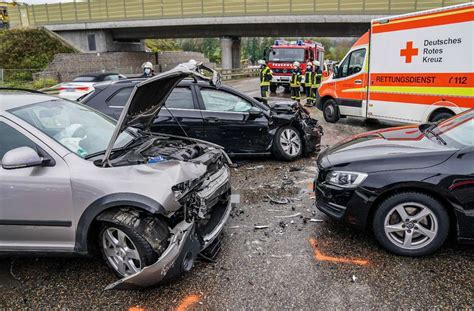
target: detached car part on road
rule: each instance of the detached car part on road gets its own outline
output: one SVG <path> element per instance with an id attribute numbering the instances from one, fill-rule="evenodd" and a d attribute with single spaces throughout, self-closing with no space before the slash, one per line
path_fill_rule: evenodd
<path id="1" fill-rule="evenodd" d="M 149 286 L 171 278 L 191 269 L 196 256 L 216 240 L 228 218 L 231 210 L 231 195 L 228 157 L 219 146 L 198 140 L 161 134 L 156 135 L 149 133 L 150 125 L 175 86 L 185 77 L 197 76 L 215 85 L 220 83 L 217 73 L 208 79 L 198 73 L 199 65 L 187 63 L 136 85 L 118 122 L 83 105 L 41 94 L 0 90 L 0 207 L 0 253 L 62 253 L 91 254 L 98 250 L 112 269 L 122 278 L 107 288 L 127 288 L 131 286 Z"/>
<path id="2" fill-rule="evenodd" d="M 474 243 L 474 109 L 437 124 L 422 124 L 374 131 L 352 137 L 321 153 L 317 160 L 318 174 L 315 181 L 316 201 L 317 208 L 333 218 L 338 219 L 358 228 L 366 228 L 373 231 L 378 242 L 386 249 L 396 254 L 410 256 L 420 256 L 432 253 L 441 247 L 450 232 L 455 233 L 460 242 Z"/>
<path id="3" fill-rule="evenodd" d="M 172 92 L 165 105 L 166 109 L 162 109 L 150 127 L 153 132 L 183 135 L 184 132 L 191 137 L 209 141 L 223 146 L 228 154 L 233 156 L 246 155 L 266 155 L 273 154 L 276 158 L 289 161 L 319 150 L 323 131 L 317 120 L 313 119 L 300 105 L 293 101 L 264 101 L 260 99 L 252 98 L 228 86 L 215 87 L 200 79 L 187 79 L 180 82 L 178 86 Z M 139 79 L 119 81 L 96 84 L 93 92 L 81 101 L 85 105 L 98 110 L 114 118 L 118 119 L 129 95 L 133 91 L 133 86 L 143 81 Z"/>

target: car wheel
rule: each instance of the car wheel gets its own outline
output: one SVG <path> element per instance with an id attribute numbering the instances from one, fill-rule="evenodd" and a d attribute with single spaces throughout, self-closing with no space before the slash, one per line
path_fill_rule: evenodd
<path id="1" fill-rule="evenodd" d="M 441 203 L 434 198 L 425 194 L 413 192 L 404 192 L 388 198 L 381 203 L 374 214 L 373 225 L 374 234 L 378 242 L 387 250 L 398 255 L 409 256 L 422 256 L 431 254 L 441 247 L 448 235 L 449 229 L 449 217 L 445 209 Z"/>
<path id="2" fill-rule="evenodd" d="M 340 116 L 338 107 L 336 103 L 333 99 L 329 99 L 324 102 L 323 109 L 323 114 L 325 121 L 331 123 L 335 123 L 339 120 Z"/>
<path id="3" fill-rule="evenodd" d="M 455 115 L 454 114 L 449 112 L 443 111 L 441 112 L 436 113 L 430 118 L 430 122 L 439 122 L 448 119 Z"/>
<path id="4" fill-rule="evenodd" d="M 158 259 L 160 254 L 155 251 L 145 238 L 131 228 L 127 225 L 114 223 L 104 222 L 99 233 L 99 248 L 107 265 L 114 271 L 116 275 L 122 278 L 137 273 L 147 266 L 155 263 Z"/>
<path id="5" fill-rule="evenodd" d="M 272 93 L 276 93 L 278 86 L 277 84 L 270 84 L 270 92 Z"/>
<path id="6" fill-rule="evenodd" d="M 299 157 L 302 153 L 303 148 L 302 139 L 300 134 L 297 129 L 291 126 L 282 126 L 276 133 L 274 138 L 273 149 L 273 153 L 275 157 L 282 160 L 289 161 L 293 160 Z"/>

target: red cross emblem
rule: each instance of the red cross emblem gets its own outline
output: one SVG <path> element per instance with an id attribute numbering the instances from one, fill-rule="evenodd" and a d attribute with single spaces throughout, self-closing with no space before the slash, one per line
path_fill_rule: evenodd
<path id="1" fill-rule="evenodd" d="M 400 55 L 401 57 L 405 57 L 405 62 L 407 63 L 411 63 L 412 61 L 412 57 L 418 55 L 418 48 L 413 48 L 413 41 L 408 41 L 406 42 L 406 46 L 405 48 L 400 50 Z"/>

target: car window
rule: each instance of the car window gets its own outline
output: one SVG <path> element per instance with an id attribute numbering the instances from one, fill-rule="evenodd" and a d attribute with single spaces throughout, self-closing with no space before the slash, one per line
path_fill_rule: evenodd
<path id="1" fill-rule="evenodd" d="M 194 105 L 192 95 L 191 89 L 183 87 L 177 87 L 179 88 L 175 88 L 169 96 L 165 104 L 168 108 L 191 109 L 195 109 Z"/>
<path id="2" fill-rule="evenodd" d="M 364 49 L 360 49 L 355 51 L 354 51 L 344 59 L 344 60 L 339 66 L 339 71 L 338 78 L 346 77 L 357 73 L 361 71 L 363 66 L 366 50 Z"/>
<path id="3" fill-rule="evenodd" d="M 210 89 L 202 89 L 201 93 L 204 105 L 206 110 L 212 111 L 235 112 L 248 112 L 252 106 L 249 102 L 238 96 L 222 91 Z"/>
<path id="4" fill-rule="evenodd" d="M 13 149 L 26 146 L 32 148 L 36 150 L 36 144 L 15 129 L 3 122 L 0 122 L 0 163 L 5 153 Z"/>
<path id="5" fill-rule="evenodd" d="M 36 128 L 55 140 L 62 145 L 83 158 L 89 155 L 106 150 L 113 133 L 116 125 L 113 120 L 98 113 L 83 105 L 63 100 L 58 99 L 33 104 L 9 110 L 13 114 Z M 114 146 L 118 148 L 130 143 L 134 138 L 131 133 L 126 131 L 120 134 Z"/>
<path id="6" fill-rule="evenodd" d="M 74 79 L 73 78 L 73 82 L 91 82 L 95 81 L 96 77 L 92 76 L 81 76 L 79 77 L 78 77 Z"/>
<path id="7" fill-rule="evenodd" d="M 110 108 L 110 106 L 119 107 L 124 107 L 133 89 L 133 87 L 126 87 L 128 88 L 123 88 L 121 89 L 113 95 L 107 100 L 107 104 Z"/>
<path id="8" fill-rule="evenodd" d="M 455 116 L 451 118 L 440 123 L 434 131 L 443 138 L 448 143 L 453 142 L 469 147 L 474 147 L 474 109 L 469 111 Z"/>
<path id="9" fill-rule="evenodd" d="M 348 75 L 352 75 L 357 73 L 361 71 L 363 66 L 366 51 L 365 49 L 361 49 L 355 51 L 351 53 L 349 66 L 348 71 Z"/>
<path id="10" fill-rule="evenodd" d="M 119 80 L 119 75 L 108 75 L 106 76 L 105 76 L 103 80 L 106 81 L 115 81 Z"/>

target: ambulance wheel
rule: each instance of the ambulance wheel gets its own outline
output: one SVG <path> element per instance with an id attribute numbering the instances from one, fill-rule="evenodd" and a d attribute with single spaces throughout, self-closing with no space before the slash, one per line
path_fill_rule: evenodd
<path id="1" fill-rule="evenodd" d="M 272 93 L 276 93 L 278 86 L 277 84 L 270 84 L 270 92 Z"/>
<path id="2" fill-rule="evenodd" d="M 339 120 L 340 116 L 339 110 L 335 100 L 331 99 L 330 99 L 326 101 L 325 102 L 323 106 L 323 115 L 325 120 L 330 123 L 335 123 Z"/>

